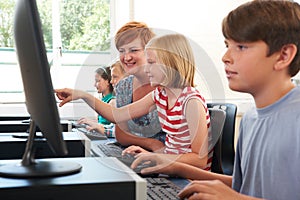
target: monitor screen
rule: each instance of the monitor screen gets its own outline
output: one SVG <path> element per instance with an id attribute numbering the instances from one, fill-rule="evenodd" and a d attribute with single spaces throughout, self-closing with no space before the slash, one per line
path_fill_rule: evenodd
<path id="1" fill-rule="evenodd" d="M 34 137 L 37 125 L 51 148 L 57 156 L 63 156 L 67 154 L 67 149 L 62 133 L 62 128 L 60 124 L 60 119 L 54 94 L 50 72 L 41 26 L 37 5 L 35 0 L 18 0 L 16 3 L 14 19 L 14 32 L 16 51 L 21 73 L 26 100 L 26 106 L 31 118 L 29 135 L 25 152 L 20 165 L 8 166 L 5 165 L 0 167 L 0 175 L 4 176 L 23 177 L 34 177 L 55 176 L 79 172 L 82 167 L 76 163 L 66 163 L 46 162 L 34 160 L 34 154 L 32 146 L 34 145 Z"/>

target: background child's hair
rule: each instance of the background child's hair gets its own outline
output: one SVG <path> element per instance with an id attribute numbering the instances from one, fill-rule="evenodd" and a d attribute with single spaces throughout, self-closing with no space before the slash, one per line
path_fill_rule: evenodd
<path id="1" fill-rule="evenodd" d="M 112 68 L 117 68 L 120 73 L 121 71 L 121 74 L 125 74 L 126 73 L 120 61 L 118 59 L 117 61 L 113 63 L 110 67 L 110 70 L 112 70 Z"/>
<path id="2" fill-rule="evenodd" d="M 222 23 L 222 29 L 224 37 L 228 39 L 231 39 L 237 42 L 248 42 L 263 41 L 269 46 L 269 52 L 267 52 L 267 57 L 278 51 L 286 44 L 295 44 L 298 50 L 296 55 L 289 68 L 289 72 L 292 77 L 298 73 L 300 65 L 300 57 L 299 53 L 300 47 L 300 7 L 298 3 L 289 1 L 279 0 L 275 1 L 256 0 L 242 5 L 229 13 Z"/>
<path id="3" fill-rule="evenodd" d="M 138 38 L 140 38 L 142 43 L 142 48 L 144 48 L 148 41 L 155 36 L 154 32 L 144 23 L 143 22 L 131 21 L 122 26 L 117 32 L 115 36 L 115 45 L 117 49 L 121 46 L 125 44 L 129 43 Z"/>
<path id="4" fill-rule="evenodd" d="M 154 50 L 156 54 L 156 57 L 159 63 L 167 66 L 165 69 L 166 77 L 165 81 L 160 85 L 165 86 L 170 86 L 178 88 L 183 88 L 187 86 L 194 86 L 195 62 L 193 52 L 189 42 L 186 37 L 180 34 L 169 34 L 158 37 L 152 38 L 146 46 L 146 50 L 149 49 Z"/>

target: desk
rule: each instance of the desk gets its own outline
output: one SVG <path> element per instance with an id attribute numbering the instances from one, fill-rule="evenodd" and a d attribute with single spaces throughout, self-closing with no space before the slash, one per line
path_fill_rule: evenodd
<path id="1" fill-rule="evenodd" d="M 20 134 L 27 135 L 27 133 L 0 133 L 0 159 L 21 159 L 25 149 L 27 139 L 23 138 L 23 139 L 13 137 L 14 134 Z M 87 139 L 86 136 L 79 134 L 81 133 L 69 132 L 63 132 L 63 136 L 66 143 L 69 154 L 64 157 L 90 157 L 90 140 Z M 50 149 L 45 139 L 36 139 L 34 144 L 36 148 L 36 158 L 44 158 L 57 157 Z"/>
<path id="2" fill-rule="evenodd" d="M 13 132 L 26 132 L 29 128 L 29 123 L 22 120 L 3 120 L 5 121 L 0 121 L 0 133 Z M 66 120 L 61 120 L 61 123 L 63 131 L 67 132 L 71 131 L 72 127 L 70 121 Z M 39 131 L 38 127 L 37 130 L 38 131 Z"/>
<path id="3" fill-rule="evenodd" d="M 115 158 L 94 158 L 90 157 L 88 158 L 63 158 L 63 161 L 71 161 L 76 162 L 82 165 L 82 169 L 81 172 L 71 175 L 53 178 L 20 179 L 0 178 L 0 189 L 1 199 L 28 199 L 32 200 L 47 199 L 66 200 L 70 199 L 75 200 L 93 199 L 130 200 L 134 199 L 139 200 L 146 199 L 146 181 L 141 178 Z M 8 164 L 14 162 L 19 162 L 15 160 L 6 160 L 0 161 L 0 165 Z M 62 160 L 62 158 L 55 158 L 51 159 L 43 159 L 51 162 L 51 160 Z"/>
<path id="4" fill-rule="evenodd" d="M 15 121 L 26 120 L 30 119 L 30 116 L 11 116 L 7 115 L 9 116 L 0 116 L 0 121 Z"/>

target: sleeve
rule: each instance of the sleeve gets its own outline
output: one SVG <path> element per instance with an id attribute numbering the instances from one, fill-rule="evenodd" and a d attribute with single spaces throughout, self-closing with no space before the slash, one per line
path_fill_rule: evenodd
<path id="1" fill-rule="evenodd" d="M 108 137 L 115 137 L 115 124 L 113 123 L 111 123 L 107 125 L 104 125 L 104 134 Z"/>
<path id="2" fill-rule="evenodd" d="M 241 160 L 241 150 L 242 138 L 243 137 L 239 137 L 236 148 L 236 152 L 235 156 L 233 172 L 232 184 L 232 188 L 236 191 L 239 192 L 241 188 L 242 183 L 242 179 L 241 164 L 240 166 Z M 239 131 L 239 135 L 241 136 L 243 133 L 243 118 L 240 123 Z"/>
<path id="3" fill-rule="evenodd" d="M 151 92 L 152 94 L 152 99 L 156 104 L 158 96 L 159 92 L 159 89 L 157 88 Z"/>

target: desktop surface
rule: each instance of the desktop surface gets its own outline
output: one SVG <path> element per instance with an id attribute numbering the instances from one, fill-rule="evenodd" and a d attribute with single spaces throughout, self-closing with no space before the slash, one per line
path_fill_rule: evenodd
<path id="1" fill-rule="evenodd" d="M 85 162 L 83 170 L 87 170 L 91 173 L 84 173 L 84 175 L 76 174 L 68 176 L 49 179 L 14 179 L 0 178 L 0 192 L 11 199 L 15 199 L 19 198 L 20 193 L 28 196 L 32 195 L 38 197 L 35 199 L 44 199 L 46 191 L 51 191 L 56 198 L 48 198 L 51 199 L 69 199 L 73 198 L 82 200 L 82 194 L 86 193 L 85 198 L 90 199 L 101 193 L 101 198 L 104 194 L 104 199 L 136 199 L 140 200 L 145 199 L 152 199 L 148 196 L 156 190 L 156 188 L 149 188 L 148 178 L 153 176 L 144 176 L 144 180 L 146 180 L 147 190 L 147 197 L 142 196 L 140 199 L 135 197 L 142 194 L 134 192 L 131 189 L 136 182 L 128 183 L 128 177 L 130 180 L 134 177 L 138 177 L 138 181 L 142 177 L 114 157 L 100 157 L 94 154 L 91 150 L 94 148 L 98 148 L 97 145 L 100 144 L 114 143 L 116 139 L 110 138 L 106 140 L 91 141 L 84 135 L 78 136 L 79 132 L 72 132 L 64 133 L 64 137 L 68 146 L 68 141 L 73 139 L 78 140 L 78 137 L 84 138 L 90 147 L 85 149 L 91 157 L 88 158 L 90 159 L 73 157 L 69 155 L 65 159 L 73 159 Z M 8 152 L 7 148 L 1 150 L 1 138 L 5 140 L 15 141 L 19 144 L 21 140 L 25 144 L 26 139 L 20 139 L 12 137 L 11 133 L 4 134 L 0 134 L 0 159 L 2 151 L 9 155 L 16 150 L 12 146 Z M 180 178 L 172 178 L 162 175 L 161 177 L 169 180 L 181 189 L 189 183 L 189 180 Z M 120 194 L 119 187 L 127 191 L 131 191 L 127 198 L 123 195 L 114 197 L 115 193 Z M 162 191 L 170 190 L 167 185 L 161 186 L 162 183 L 155 187 Z M 107 194 L 99 190 L 96 195 L 95 190 L 104 189 L 113 193 L 113 196 L 107 196 Z M 80 194 L 75 193 L 71 195 L 67 193 L 63 193 L 63 190 L 69 191 L 70 190 L 78 190 Z M 11 162 L 15 162 L 15 160 L 0 160 L 0 165 Z M 12 190 L 19 193 L 17 194 L 13 194 L 7 190 Z M 36 196 L 35 192 L 38 187 L 39 192 Z M 23 154 L 23 148 L 19 155 Z M 35 185 L 33 189 L 31 184 Z M 59 187 L 59 190 L 53 189 Z M 111 169 L 114 173 L 110 173 Z M 74 186 L 66 186 L 70 184 Z M 143 186 L 135 186 L 139 188 Z M 101 176 L 101 179 L 97 179 Z"/>
<path id="2" fill-rule="evenodd" d="M 115 158 L 105 158 L 88 157 L 84 158 L 61 158 L 43 159 L 51 162 L 51 160 L 60 160 L 76 162 L 83 166 L 80 172 L 75 174 L 52 178 L 44 178 L 22 179 L 6 178 L 0 177 L 0 188 L 1 198 L 8 199 L 17 199 L 21 198 L 26 199 L 70 199 L 74 200 L 93 199 L 97 198 L 102 199 L 135 199 L 139 200 L 146 199 L 146 181 L 140 177 L 127 167 Z M 0 160 L 0 165 L 8 164 L 13 162 L 17 163 L 21 160 Z"/>
<path id="3" fill-rule="evenodd" d="M 133 169 L 133 171 L 143 178 L 147 179 L 147 200 L 158 200 L 162 199 L 167 200 L 172 199 L 170 200 L 175 200 L 179 199 L 177 196 L 178 192 L 191 182 L 187 179 L 178 177 L 171 177 L 167 175 L 161 174 L 151 174 L 145 175 L 140 173 L 138 169 Z M 91 141 L 91 155 L 100 158 L 108 156 L 108 157 L 113 156 L 119 160 L 129 168 L 134 159 L 124 157 L 120 155 L 115 154 L 121 154 L 121 152 L 124 147 L 117 143 L 115 139 L 110 138 L 106 140 Z M 102 147 L 107 146 L 107 149 Z"/>
<path id="4" fill-rule="evenodd" d="M 16 132 L 18 133 L 0 133 L 0 159 L 21 159 L 23 155 L 26 146 L 27 138 L 25 137 L 22 138 L 21 136 L 26 136 L 29 134 L 27 133 Z M 63 157 L 90 157 L 90 141 L 83 135 L 78 133 L 70 132 L 63 132 L 63 136 L 67 146 L 68 151 L 68 155 Z M 36 151 L 36 158 L 50 158 L 57 157 L 51 150 L 49 146 L 44 138 L 37 138 L 34 144 Z M 37 133 L 39 136 L 40 134 L 38 131 Z"/>
<path id="5" fill-rule="evenodd" d="M 29 127 L 29 123 L 28 119 L 23 119 L 25 120 L 0 120 L 0 133 L 13 132 L 24 132 L 28 131 Z M 61 120 L 61 124 L 63 131 L 67 132 L 71 131 L 72 127 L 71 122 L 67 120 Z M 37 128 L 37 131 L 39 131 L 39 128 Z"/>
<path id="6" fill-rule="evenodd" d="M 14 121 L 19 120 L 17 121 L 26 120 L 30 119 L 30 116 L 20 115 L 19 116 L 13 115 L 0 115 L 0 121 Z"/>

